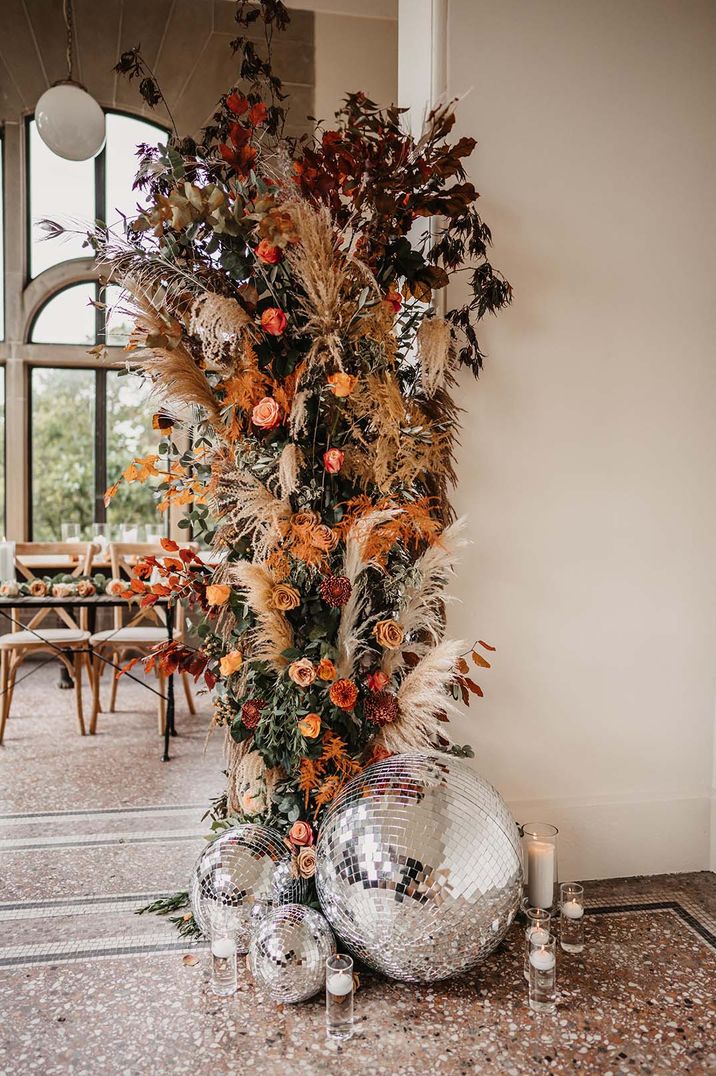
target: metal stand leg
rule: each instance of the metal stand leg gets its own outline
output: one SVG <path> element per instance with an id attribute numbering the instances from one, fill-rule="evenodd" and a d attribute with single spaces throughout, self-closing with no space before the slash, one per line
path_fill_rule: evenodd
<path id="1" fill-rule="evenodd" d="M 174 675 L 170 674 L 167 678 L 166 687 L 167 700 L 166 705 L 166 714 L 164 734 L 164 750 L 162 761 L 169 761 L 169 748 L 170 736 L 176 735 L 174 718 L 175 714 L 174 689 Z M 167 604 L 166 615 L 167 638 L 170 644 L 173 640 L 174 610 L 171 604 Z"/>

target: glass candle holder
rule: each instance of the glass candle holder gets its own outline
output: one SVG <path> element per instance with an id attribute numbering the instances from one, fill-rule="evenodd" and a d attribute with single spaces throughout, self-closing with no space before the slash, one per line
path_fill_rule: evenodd
<path id="1" fill-rule="evenodd" d="M 555 889 L 558 877 L 557 854 L 557 846 L 558 828 L 544 823 L 529 823 L 522 826 L 523 842 L 523 863 L 528 902 L 529 906 L 551 910 L 555 904 Z"/>
<path id="2" fill-rule="evenodd" d="M 556 1012 L 556 940 L 553 935 L 548 934 L 546 939 L 542 939 L 542 930 L 533 934 L 530 940 L 531 949 L 529 958 L 530 968 L 529 991 L 529 1006 L 532 1011 L 543 1014 Z"/>
<path id="3" fill-rule="evenodd" d="M 550 934 L 551 920 L 551 913 L 546 909 L 528 907 L 525 911 L 527 925 L 525 930 L 524 977 L 529 982 L 530 975 L 529 968 L 529 957 L 531 949 L 531 937 L 539 932 L 540 940 L 546 941 Z"/>
<path id="4" fill-rule="evenodd" d="M 567 882 L 560 885 L 560 945 L 563 950 L 570 953 L 579 953 L 583 951 L 584 947 L 584 888 L 577 883 Z"/>
<path id="5" fill-rule="evenodd" d="M 223 926 L 211 926 L 211 987 L 214 994 L 221 996 L 228 996 L 234 994 L 238 987 L 237 964 L 237 947 L 235 931 Z"/>
<path id="6" fill-rule="evenodd" d="M 340 1040 L 349 1039 L 353 1033 L 353 961 L 351 957 L 340 954 L 329 957 L 326 962 L 326 1031 L 329 1038 Z"/>

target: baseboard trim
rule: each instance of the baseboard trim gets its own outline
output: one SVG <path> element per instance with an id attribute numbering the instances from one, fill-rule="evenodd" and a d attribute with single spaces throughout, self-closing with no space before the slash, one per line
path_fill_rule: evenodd
<path id="1" fill-rule="evenodd" d="M 566 801 L 553 800 L 509 801 L 511 811 L 518 822 L 543 821 L 552 823 L 560 829 L 559 866 L 561 878 L 605 878 L 649 874 L 673 873 L 713 869 L 716 859 L 716 799 L 705 795 L 701 797 L 677 797 L 654 800 L 592 798 Z"/>

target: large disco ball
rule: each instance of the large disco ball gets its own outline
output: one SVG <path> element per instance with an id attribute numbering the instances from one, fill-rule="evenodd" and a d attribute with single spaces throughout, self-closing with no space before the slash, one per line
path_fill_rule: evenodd
<path id="1" fill-rule="evenodd" d="M 449 977 L 476 964 L 496 947 L 514 918 L 523 891 L 519 833 L 506 805 L 495 789 L 462 760 L 441 754 L 396 755 L 371 766 L 347 785 L 328 810 L 318 839 L 316 883 L 322 909 L 337 935 L 364 963 L 393 978 L 411 981 L 431 981 Z"/>
<path id="2" fill-rule="evenodd" d="M 309 884 L 306 880 L 293 878 L 291 874 L 291 854 L 278 831 L 261 825 L 247 823 L 231 828 L 219 836 L 202 851 L 193 871 L 190 892 L 191 904 L 195 920 L 202 932 L 208 937 L 212 922 L 220 921 L 222 927 L 231 926 L 237 933 L 237 949 L 246 953 L 256 920 L 257 905 L 270 906 L 291 902 L 300 902 L 308 896 Z"/>
<path id="3" fill-rule="evenodd" d="M 282 1003 L 293 1003 L 309 999 L 325 986 L 326 960 L 336 952 L 335 940 L 328 924 L 320 913 L 308 907 L 297 904 L 287 904 L 269 913 L 255 931 L 249 947 L 249 965 L 255 980 L 268 990 L 273 1000 Z"/>

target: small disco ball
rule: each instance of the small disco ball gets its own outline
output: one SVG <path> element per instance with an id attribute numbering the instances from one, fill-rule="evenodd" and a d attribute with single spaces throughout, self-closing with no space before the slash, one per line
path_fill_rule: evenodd
<path id="1" fill-rule="evenodd" d="M 278 831 L 258 824 L 247 823 L 231 828 L 218 837 L 203 850 L 194 868 L 190 890 L 190 896 L 194 919 L 205 936 L 209 935 L 212 923 L 235 929 L 237 936 L 237 947 L 240 952 L 247 951 L 252 932 L 261 915 L 257 913 L 256 905 L 267 907 L 306 899 L 309 889 L 309 882 L 291 877 L 291 854 Z"/>
<path id="2" fill-rule="evenodd" d="M 280 1003 L 294 1003 L 309 999 L 325 986 L 326 960 L 336 952 L 335 940 L 329 925 L 320 913 L 306 906 L 295 904 L 286 904 L 270 912 L 255 931 L 249 947 L 249 966 L 254 979 L 269 992 L 273 1000 Z"/>
<path id="3" fill-rule="evenodd" d="M 321 906 L 335 933 L 362 962 L 394 979 L 426 982 L 447 978 L 477 964 L 497 946 L 516 915 L 523 889 L 519 832 L 504 801 L 490 784 L 473 772 L 463 760 L 442 754 L 411 753 L 390 757 L 371 766 L 348 783 L 329 808 L 318 837 L 316 883 Z"/>

